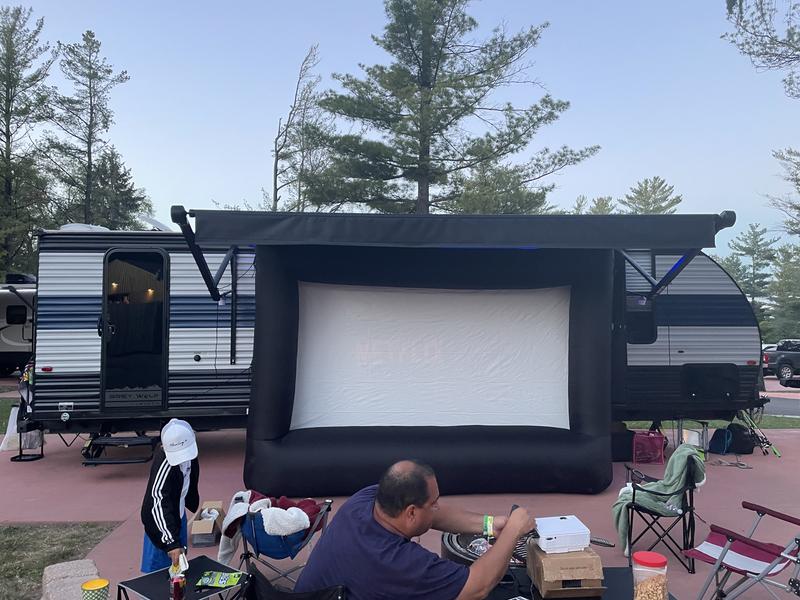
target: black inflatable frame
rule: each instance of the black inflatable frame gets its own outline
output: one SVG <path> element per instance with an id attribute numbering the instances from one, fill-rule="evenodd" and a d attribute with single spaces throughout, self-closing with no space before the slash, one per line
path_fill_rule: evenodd
<path id="1" fill-rule="evenodd" d="M 377 480 L 382 471 L 397 458 L 416 457 L 434 466 L 442 494 L 517 492 L 599 493 L 611 483 L 612 475 L 609 432 L 612 395 L 623 393 L 626 350 L 624 334 L 625 266 L 620 250 L 627 248 L 700 248 L 713 246 L 716 233 L 736 220 L 734 214 L 650 216 L 453 216 L 304 214 L 195 211 L 196 238 L 181 207 L 173 207 L 173 221 L 179 224 L 213 294 L 213 282 L 200 250 L 201 246 L 256 245 L 256 325 L 244 479 L 246 486 L 269 495 L 308 496 L 348 495 Z M 569 286 L 571 290 L 569 330 L 568 387 L 570 429 L 513 426 L 391 427 L 331 427 L 290 430 L 294 396 L 298 323 L 298 281 L 339 284 L 447 289 L 529 289 Z M 503 406 L 486 406 L 487 412 L 503 411 Z"/>
<path id="2" fill-rule="evenodd" d="M 255 369 L 249 416 L 245 485 L 268 494 L 307 495 L 347 495 L 376 480 L 387 465 L 402 457 L 418 457 L 436 468 L 442 493 L 561 491 L 591 493 L 603 490 L 612 480 L 609 439 L 611 353 L 604 349 L 611 347 L 613 298 L 613 253 L 608 250 L 474 250 L 297 246 L 293 247 L 258 247 L 256 258 L 256 326 L 254 356 Z M 450 289 L 522 289 L 567 286 L 571 288 L 569 335 L 569 379 L 568 386 L 570 429 L 496 426 L 409 427 L 333 427 L 290 430 L 294 395 L 298 321 L 298 285 L 300 281 L 345 284 Z M 486 406 L 487 413 L 504 410 L 502 406 Z"/>

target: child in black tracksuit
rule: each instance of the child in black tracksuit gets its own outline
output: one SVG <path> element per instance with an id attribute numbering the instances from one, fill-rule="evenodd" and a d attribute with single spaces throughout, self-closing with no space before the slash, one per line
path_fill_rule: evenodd
<path id="1" fill-rule="evenodd" d="M 154 454 L 151 470 L 141 509 L 141 517 L 145 532 L 143 547 L 141 571 L 147 573 L 178 564 L 180 554 L 185 551 L 187 543 L 187 522 L 185 509 L 195 513 L 199 505 L 198 483 L 199 477 L 199 463 L 197 459 L 197 449 L 194 433 L 188 423 L 173 418 L 161 431 L 162 444 Z"/>

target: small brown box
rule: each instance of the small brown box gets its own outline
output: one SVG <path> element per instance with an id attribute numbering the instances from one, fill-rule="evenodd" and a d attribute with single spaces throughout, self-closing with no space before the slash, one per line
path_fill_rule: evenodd
<path id="1" fill-rule="evenodd" d="M 548 554 L 541 550 L 534 540 L 530 538 L 528 545 L 527 570 L 531 579 L 543 598 L 575 598 L 591 596 L 601 596 L 605 590 L 603 586 L 603 572 L 601 558 L 590 548 L 581 551 L 552 554 Z"/>
<path id="2" fill-rule="evenodd" d="M 211 547 L 217 545 L 220 539 L 225 512 L 222 506 L 222 501 L 207 501 L 202 503 L 201 507 L 195 514 L 190 526 L 190 539 L 193 547 Z M 219 515 L 216 520 L 203 520 L 199 517 L 204 509 L 213 509 L 218 511 Z"/>

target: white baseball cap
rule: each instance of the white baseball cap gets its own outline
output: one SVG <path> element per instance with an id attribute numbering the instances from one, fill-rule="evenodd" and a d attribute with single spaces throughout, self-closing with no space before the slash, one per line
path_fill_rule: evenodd
<path id="1" fill-rule="evenodd" d="M 177 419 L 172 419 L 161 429 L 161 440 L 165 453 L 167 461 L 171 466 L 175 466 L 187 461 L 191 460 L 197 457 L 198 453 L 195 434 L 188 422 Z"/>

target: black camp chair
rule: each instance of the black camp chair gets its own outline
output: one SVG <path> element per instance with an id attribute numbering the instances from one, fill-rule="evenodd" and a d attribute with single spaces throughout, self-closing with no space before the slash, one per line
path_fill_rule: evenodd
<path id="1" fill-rule="evenodd" d="M 346 600 L 346 592 L 344 587 L 338 586 L 312 592 L 304 592 L 300 593 L 292 592 L 273 586 L 269 579 L 260 572 L 253 563 L 248 567 L 249 577 L 246 590 L 244 596 L 246 600 Z"/>
<path id="2" fill-rule="evenodd" d="M 659 481 L 627 465 L 625 467 L 633 489 L 631 501 L 627 504 L 628 518 L 628 537 L 629 565 L 632 565 L 633 547 L 649 530 L 655 534 L 656 539 L 646 550 L 652 550 L 659 544 L 664 545 L 686 569 L 692 575 L 695 571 L 694 559 L 684 555 L 684 551 L 694 548 L 695 532 L 695 519 L 694 492 L 696 488 L 694 474 L 695 464 L 694 460 L 687 460 L 684 487 L 676 493 L 660 493 L 642 488 L 639 484 Z M 680 494 L 682 512 L 678 515 L 665 516 L 650 510 L 636 501 L 637 492 L 666 498 Z M 634 515 L 638 515 L 645 525 L 644 529 L 634 538 Z M 682 536 L 680 540 L 673 537 L 673 529 L 680 523 Z"/>
<path id="3" fill-rule="evenodd" d="M 320 511 L 308 529 L 288 536 L 269 535 L 265 533 L 261 513 L 249 513 L 242 522 L 242 541 L 244 549 L 239 566 L 241 570 L 243 563 L 247 565 L 248 571 L 252 566 L 251 561 L 256 561 L 265 566 L 277 575 L 269 581 L 273 582 L 284 579 L 296 584 L 295 573 L 304 567 L 304 563 L 291 566 L 287 569 L 282 569 L 267 561 L 264 556 L 275 560 L 288 559 L 294 560 L 301 550 L 307 546 L 314 537 L 317 531 L 322 535 L 327 524 L 333 501 L 326 500 L 318 504 Z"/>

